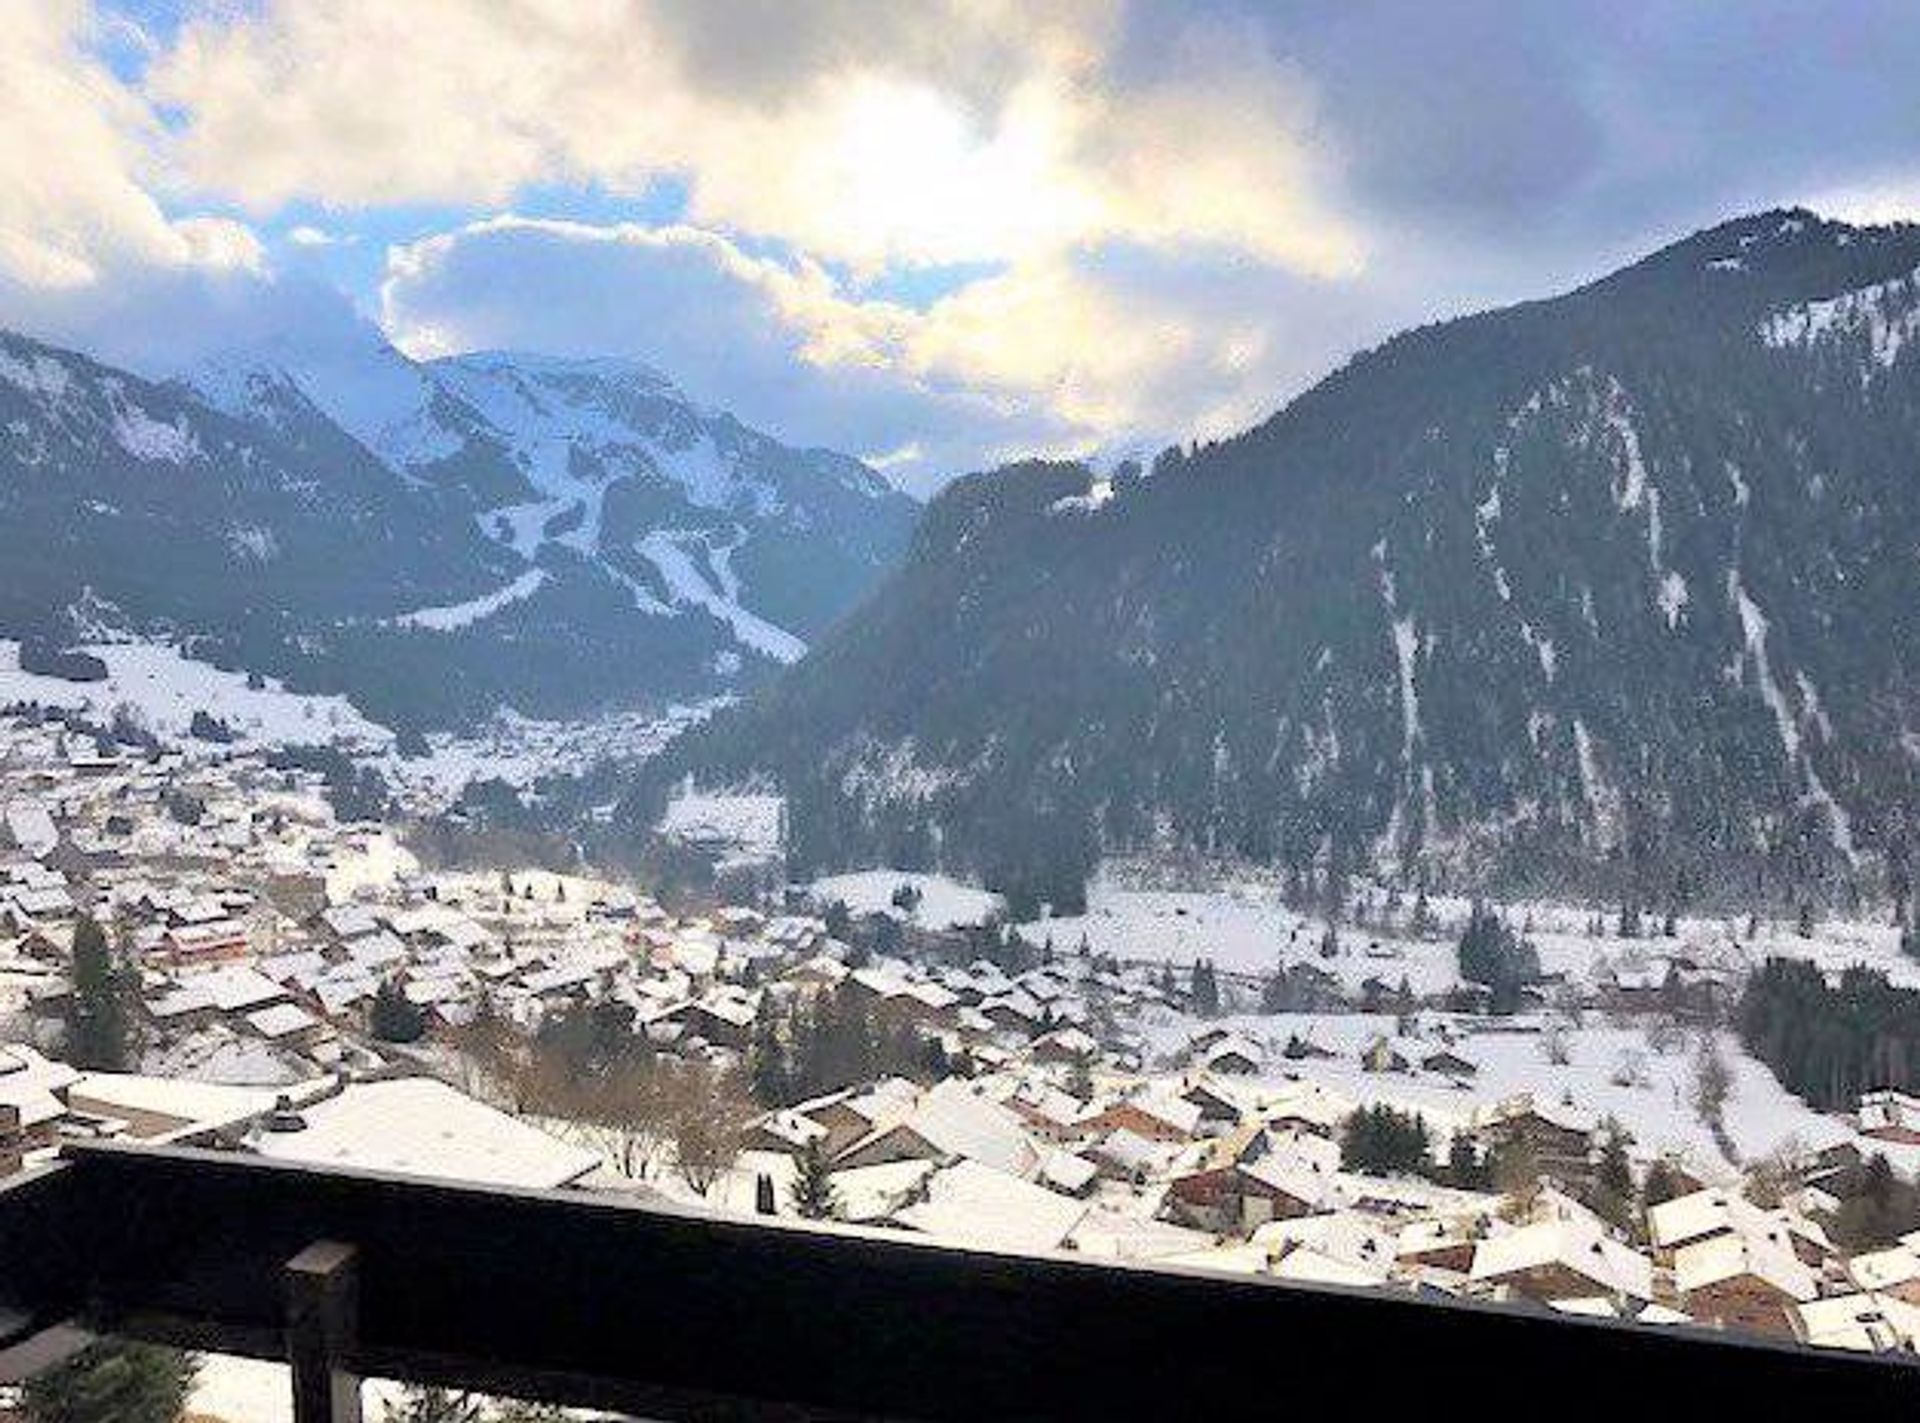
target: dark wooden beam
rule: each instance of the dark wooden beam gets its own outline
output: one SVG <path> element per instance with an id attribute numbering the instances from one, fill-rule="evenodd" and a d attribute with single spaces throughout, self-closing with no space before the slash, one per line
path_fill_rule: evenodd
<path id="1" fill-rule="evenodd" d="M 45 1312 L 70 1307 L 87 1326 L 266 1357 L 285 1357 L 286 1262 L 318 1238 L 353 1242 L 359 1295 L 357 1327 L 340 1365 L 359 1374 L 444 1383 L 607 1408 L 654 1418 L 883 1417 L 936 1419 L 1202 1416 L 1274 1410 L 1306 1388 L 1354 1409 L 1398 1408 L 1430 1416 L 1538 1409 L 1542 1399 L 1577 1396 L 1584 1410 L 1645 1410 L 1699 1398 L 1730 1414 L 1895 1417 L 1920 1409 L 1920 1369 L 1911 1361 L 1830 1353 L 1689 1329 L 1656 1329 L 1394 1293 L 1305 1288 L 1265 1279 L 956 1250 L 877 1230 L 822 1232 L 768 1219 L 724 1218 L 576 1193 L 522 1192 L 300 1167 L 229 1153 L 91 1144 L 74 1150 L 50 1199 L 72 1246 L 61 1277 L 0 1252 L 0 1304 Z M 12 1244 L 5 1222 L 10 1199 L 0 1194 L 0 1243 Z"/>

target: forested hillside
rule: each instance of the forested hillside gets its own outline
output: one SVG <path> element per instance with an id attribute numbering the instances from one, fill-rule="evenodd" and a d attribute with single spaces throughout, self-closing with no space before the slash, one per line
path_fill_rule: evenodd
<path id="1" fill-rule="evenodd" d="M 1573 294 L 1417 330 L 1359 358 L 1248 434 L 1104 480 L 1077 466 L 1026 464 L 958 481 L 929 507 L 904 567 L 847 625 L 752 702 L 693 736 L 638 783 L 627 812 L 637 823 L 672 777 L 776 781 L 789 793 L 796 855 L 803 866 L 875 860 L 969 870 L 1021 896 L 1068 902 L 1102 850 L 1171 847 L 1337 871 L 1382 864 L 1414 877 L 1607 886 L 1661 902 L 1715 891 L 1845 895 L 1905 858 L 1919 745 L 1914 695 L 1920 612 L 1920 357 L 1920 228 L 1849 228 L 1797 211 L 1765 213 L 1704 232 Z"/>

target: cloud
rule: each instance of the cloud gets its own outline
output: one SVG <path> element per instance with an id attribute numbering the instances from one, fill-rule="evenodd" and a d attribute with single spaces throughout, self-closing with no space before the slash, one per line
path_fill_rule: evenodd
<path id="1" fill-rule="evenodd" d="M 1267 412 L 1276 387 L 1300 383 L 1346 354 L 1353 330 L 1384 334 L 1390 319 L 1357 290 L 1248 264 L 1223 272 L 1202 258 L 1179 258 L 1145 247 L 1014 267 L 964 285 L 923 308 L 862 297 L 815 263 L 749 255 L 728 237 L 691 226 L 596 225 L 508 216 L 475 223 L 392 249 L 382 295 L 383 321 L 405 350 L 423 356 L 500 347 L 578 354 L 620 353 L 658 366 L 699 396 L 787 437 L 865 454 L 913 488 L 1025 452 L 1086 453 L 1103 447 L 1164 443 L 1171 432 L 1224 435 Z"/>
<path id="2" fill-rule="evenodd" d="M 925 490 L 957 470 L 991 464 L 1035 448 L 1081 448 L 1091 437 L 1033 401 L 948 384 L 908 369 L 898 356 L 917 318 L 907 307 L 849 298 L 820 266 L 751 256 L 723 236 L 689 226 L 593 225 L 503 216 L 392 248 L 382 292 L 382 320 L 403 350 L 420 357 L 483 349 L 522 349 L 557 354 L 615 354 L 653 364 L 696 396 L 792 442 L 893 457 L 890 472 L 904 486 Z"/>
<path id="3" fill-rule="evenodd" d="M 1290 66 L 1273 62 L 1245 21 L 1183 28 L 1166 64 L 1123 90 L 1107 73 L 1125 8 L 1093 0 L 1036 9 L 999 0 L 790 6 L 747 0 L 633 4 L 602 0 L 529 0 L 490 6 L 455 0 L 341 0 L 322 7 L 274 0 L 246 13 L 215 12 L 185 27 L 148 73 L 153 92 L 185 115 L 176 142 L 185 171 L 199 184 L 265 212 L 298 198 L 339 206 L 403 201 L 505 204 L 532 183 L 591 182 L 634 195 L 669 176 L 687 183 L 690 221 L 778 241 L 858 268 L 1022 259 L 1110 241 L 1182 246 L 1208 243 L 1323 275 L 1354 270 L 1358 238 L 1318 197 L 1323 156 L 1312 141 L 1310 85 Z"/>
<path id="4" fill-rule="evenodd" d="M 300 248 L 317 248 L 350 245 L 356 240 L 353 235 L 332 232 L 310 224 L 299 224 L 288 229 L 285 235 L 287 242 Z"/>
<path id="5" fill-rule="evenodd" d="M 9 13 L 7 45 L 0 46 L 0 322 L 114 356 L 151 357 L 162 342 L 185 344 L 213 318 L 265 289 L 267 272 L 261 244 L 246 223 L 215 215 L 170 216 L 153 194 L 164 178 L 158 123 L 142 98 L 93 55 L 95 42 L 125 42 L 125 27 L 100 24 L 82 0 L 47 0 Z"/>

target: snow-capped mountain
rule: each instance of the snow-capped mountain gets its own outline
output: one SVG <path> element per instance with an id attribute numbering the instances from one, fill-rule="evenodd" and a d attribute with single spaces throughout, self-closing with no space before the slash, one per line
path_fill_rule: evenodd
<path id="1" fill-rule="evenodd" d="M 196 391 L 236 416 L 264 421 L 286 435 L 307 425 L 315 413 L 342 429 L 405 479 L 466 507 L 483 533 L 527 562 L 618 586 L 638 614 L 655 618 L 697 614 L 716 620 L 733 645 L 723 655 L 791 662 L 901 554 L 917 507 L 857 460 L 823 450 L 796 450 L 692 401 L 663 376 L 635 362 L 486 352 L 416 364 L 369 331 L 356 343 L 244 353 L 201 368 L 188 377 Z"/>
<path id="2" fill-rule="evenodd" d="M 930 504 L 906 564 L 852 619 L 754 702 L 705 728 L 647 775 L 774 776 L 788 789 L 800 860 L 826 864 L 877 855 L 980 871 L 997 887 L 1063 901 L 1100 850 L 1172 846 L 1338 870 L 1374 864 L 1607 884 L 1651 902 L 1682 899 L 1713 878 L 1746 894 L 1817 893 L 1907 861 L 1920 752 L 1920 227 L 1852 228 L 1797 211 L 1764 213 L 1704 232 L 1573 294 L 1420 329 L 1362 356 L 1244 436 L 1161 461 L 1149 476 L 1097 479 L 1082 466 L 1026 465 L 958 481 Z"/>
<path id="3" fill-rule="evenodd" d="M 206 655 L 320 691 L 342 691 L 395 724 L 431 725 L 481 720 L 500 707 L 551 715 L 728 690 L 789 660 L 882 574 L 903 547 L 917 507 L 856 461 L 822 451 L 798 451 L 691 403 L 663 378 L 632 364 L 489 356 L 416 364 L 364 329 L 354 339 L 252 352 L 159 384 L 19 336 L 0 333 L 0 550 L 0 634 L 64 637 L 82 604 L 133 631 L 189 639 Z"/>

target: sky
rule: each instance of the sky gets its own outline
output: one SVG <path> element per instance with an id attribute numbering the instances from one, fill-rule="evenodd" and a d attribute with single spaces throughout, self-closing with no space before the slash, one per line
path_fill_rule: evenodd
<path id="1" fill-rule="evenodd" d="M 960 473 L 1031 453 L 1114 457 L 1244 429 L 1352 355 L 1408 324 L 1566 288 L 1695 229 L 1759 208 L 1796 203 L 1860 222 L 1920 217 L 1920 32 L 1909 0 L 1607 0 L 883 0 L 0 0 L 0 323 L 157 376 L 276 343 L 353 346 L 386 339 L 418 359 L 484 348 L 637 358 L 669 374 L 695 397 L 792 441 L 854 452 L 919 494 Z"/>

